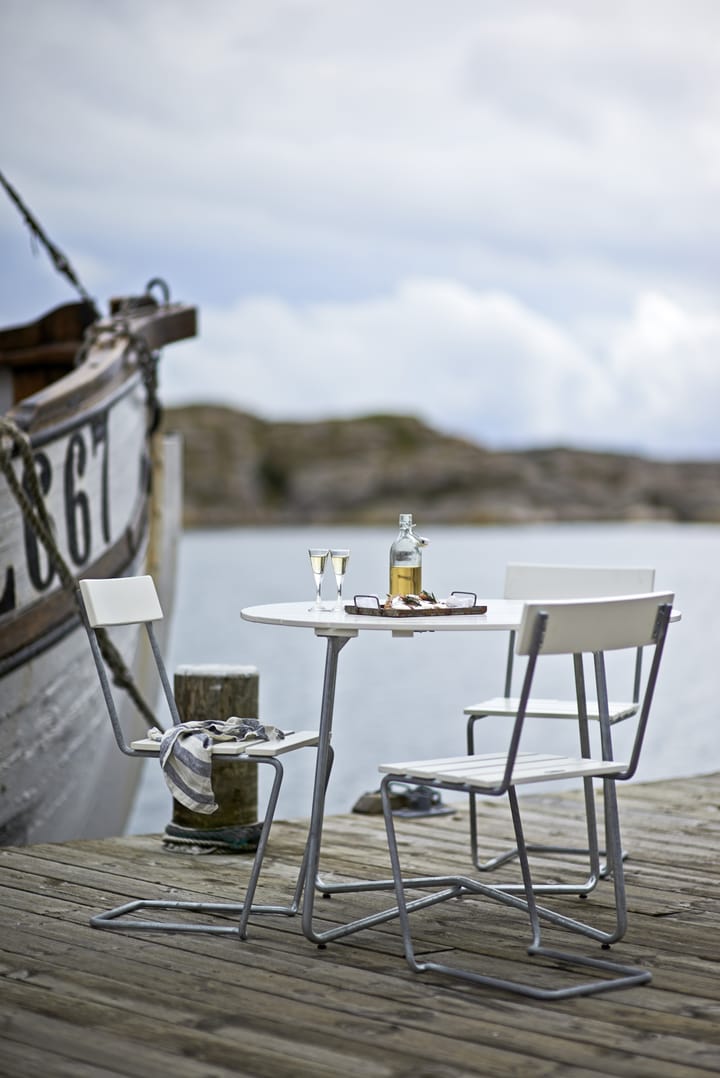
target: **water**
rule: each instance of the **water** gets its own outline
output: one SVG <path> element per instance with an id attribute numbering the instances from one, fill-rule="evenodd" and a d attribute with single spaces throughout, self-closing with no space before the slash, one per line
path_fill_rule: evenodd
<path id="1" fill-rule="evenodd" d="M 720 528 L 710 525 L 610 524 L 503 527 L 421 527 L 432 542 L 423 552 L 423 584 L 441 597 L 456 589 L 477 591 L 479 597 L 501 596 L 505 565 L 508 561 L 649 566 L 656 568 L 656 588 L 674 591 L 683 620 L 671 627 L 638 780 L 705 773 L 720 769 L 716 631 L 720 578 L 716 568 L 720 551 Z M 308 546 L 346 546 L 352 550 L 343 595 L 386 591 L 388 552 L 395 528 L 311 527 L 190 532 L 181 541 L 177 601 L 166 659 L 171 672 L 181 663 L 223 663 L 258 666 L 260 677 L 260 718 L 291 729 L 317 728 L 326 645 L 311 630 L 244 623 L 240 617 L 241 607 L 283 601 L 313 601 L 314 586 L 307 553 Z M 347 812 L 361 793 L 378 787 L 377 765 L 380 761 L 463 752 L 465 744 L 464 705 L 502 691 L 507 637 L 501 633 L 420 634 L 408 639 L 394 639 L 385 633 L 367 633 L 349 642 L 340 654 L 333 739 L 337 761 L 328 792 L 328 812 Z M 155 761 L 148 761 L 127 833 L 161 832 L 171 816 L 171 800 Z M 289 757 L 277 817 L 304 817 L 309 813 L 313 752 L 307 749 Z M 563 722 L 534 722 L 526 747 L 562 751 Z M 551 659 L 537 690 L 553 695 L 568 696 L 567 668 L 554 667 Z M 482 723 L 481 751 L 503 750 L 507 733 L 499 719 Z M 615 727 L 616 756 L 621 759 L 631 723 Z M 324 581 L 323 596 L 334 598 L 334 580 L 330 571 Z M 610 696 L 627 697 L 630 673 L 620 686 Z"/>

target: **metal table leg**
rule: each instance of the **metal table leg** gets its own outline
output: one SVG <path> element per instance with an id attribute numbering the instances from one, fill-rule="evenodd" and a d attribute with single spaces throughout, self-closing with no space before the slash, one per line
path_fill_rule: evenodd
<path id="1" fill-rule="evenodd" d="M 307 850 L 306 874 L 302 912 L 302 929 L 308 939 L 322 947 L 328 942 L 351 934 L 362 929 L 388 921 L 398 916 L 398 907 L 394 906 L 322 932 L 318 932 L 313 928 L 315 893 L 329 895 L 337 893 L 395 889 L 393 878 L 382 880 L 361 880 L 335 885 L 325 884 L 319 875 L 319 865 L 327 784 L 329 778 L 332 752 L 331 739 L 338 660 L 339 653 L 351 637 L 358 634 L 333 635 L 331 630 L 328 634 L 320 632 L 316 635 L 327 635 L 327 642 L 319 730 L 319 740 Z M 463 889 L 461 882 L 454 877 L 449 877 L 446 891 L 422 897 L 408 904 L 408 911 L 432 905 L 458 895 Z M 439 883 L 437 877 L 423 877 L 405 880 L 406 887 L 421 887 Z"/>

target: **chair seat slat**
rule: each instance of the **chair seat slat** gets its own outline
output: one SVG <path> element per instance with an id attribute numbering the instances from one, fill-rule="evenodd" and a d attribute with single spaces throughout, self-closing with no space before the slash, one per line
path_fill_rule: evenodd
<path id="1" fill-rule="evenodd" d="M 531 698 L 525 712 L 527 718 L 537 718 L 577 719 L 578 714 L 576 701 L 571 699 Z M 463 712 L 468 715 L 483 715 L 515 718 L 519 704 L 519 697 L 493 697 L 465 707 Z M 637 711 L 637 703 L 610 701 L 609 706 L 609 722 L 614 723 L 633 716 Z M 598 701 L 587 700 L 587 718 L 598 721 L 600 717 Z"/>
<path id="2" fill-rule="evenodd" d="M 505 755 L 491 754 L 486 756 L 460 757 L 380 765 L 380 772 L 401 776 L 407 782 L 421 782 L 435 781 L 492 787 L 500 784 L 504 776 Z M 544 781 L 552 777 L 562 778 L 597 777 L 621 773 L 627 765 L 621 762 L 530 753 L 517 755 L 512 777 L 512 785 L 520 785 Z"/>
<path id="3" fill-rule="evenodd" d="M 299 731 L 287 733 L 284 738 L 268 741 L 257 739 L 242 741 L 221 741 L 213 742 L 211 748 L 212 755 L 227 756 L 234 756 L 245 755 L 253 757 L 264 756 L 278 756 L 299 747 L 312 746 L 318 744 L 318 733 L 314 731 Z M 146 753 L 150 756 L 159 756 L 160 742 L 147 738 L 132 741 L 131 746 L 134 750 Z"/>

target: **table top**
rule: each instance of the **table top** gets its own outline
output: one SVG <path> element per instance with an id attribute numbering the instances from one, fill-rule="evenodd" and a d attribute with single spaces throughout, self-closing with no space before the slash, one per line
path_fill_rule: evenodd
<path id="1" fill-rule="evenodd" d="M 478 597 L 478 605 L 488 605 L 486 614 L 456 614 L 403 617 L 347 614 L 342 610 L 317 611 L 306 601 L 263 605 L 244 608 L 241 612 L 242 618 L 247 621 L 267 624 L 313 628 L 320 635 L 355 635 L 360 631 L 390 631 L 394 634 L 409 635 L 415 632 L 446 631 L 493 631 L 517 629 L 520 624 L 524 603 L 518 600 L 486 599 Z"/>

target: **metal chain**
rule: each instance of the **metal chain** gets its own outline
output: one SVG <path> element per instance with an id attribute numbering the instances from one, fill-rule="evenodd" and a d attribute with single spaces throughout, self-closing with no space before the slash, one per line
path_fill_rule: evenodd
<path id="1" fill-rule="evenodd" d="M 11 420 L 0 416 L 0 467 L 15 498 L 29 524 L 45 548 L 49 558 L 57 572 L 64 588 L 69 592 L 82 615 L 83 611 L 77 580 L 67 564 L 56 542 L 53 526 L 38 479 L 29 437 Z M 114 683 L 128 693 L 135 706 L 150 726 L 159 726 L 153 711 L 144 699 L 122 657 L 104 629 L 98 629 L 97 634 L 100 650 L 113 676 Z M 23 466 L 23 482 L 19 482 L 11 461 L 13 447 L 21 458 Z M 6 446 L 6 438 L 11 444 Z"/>

